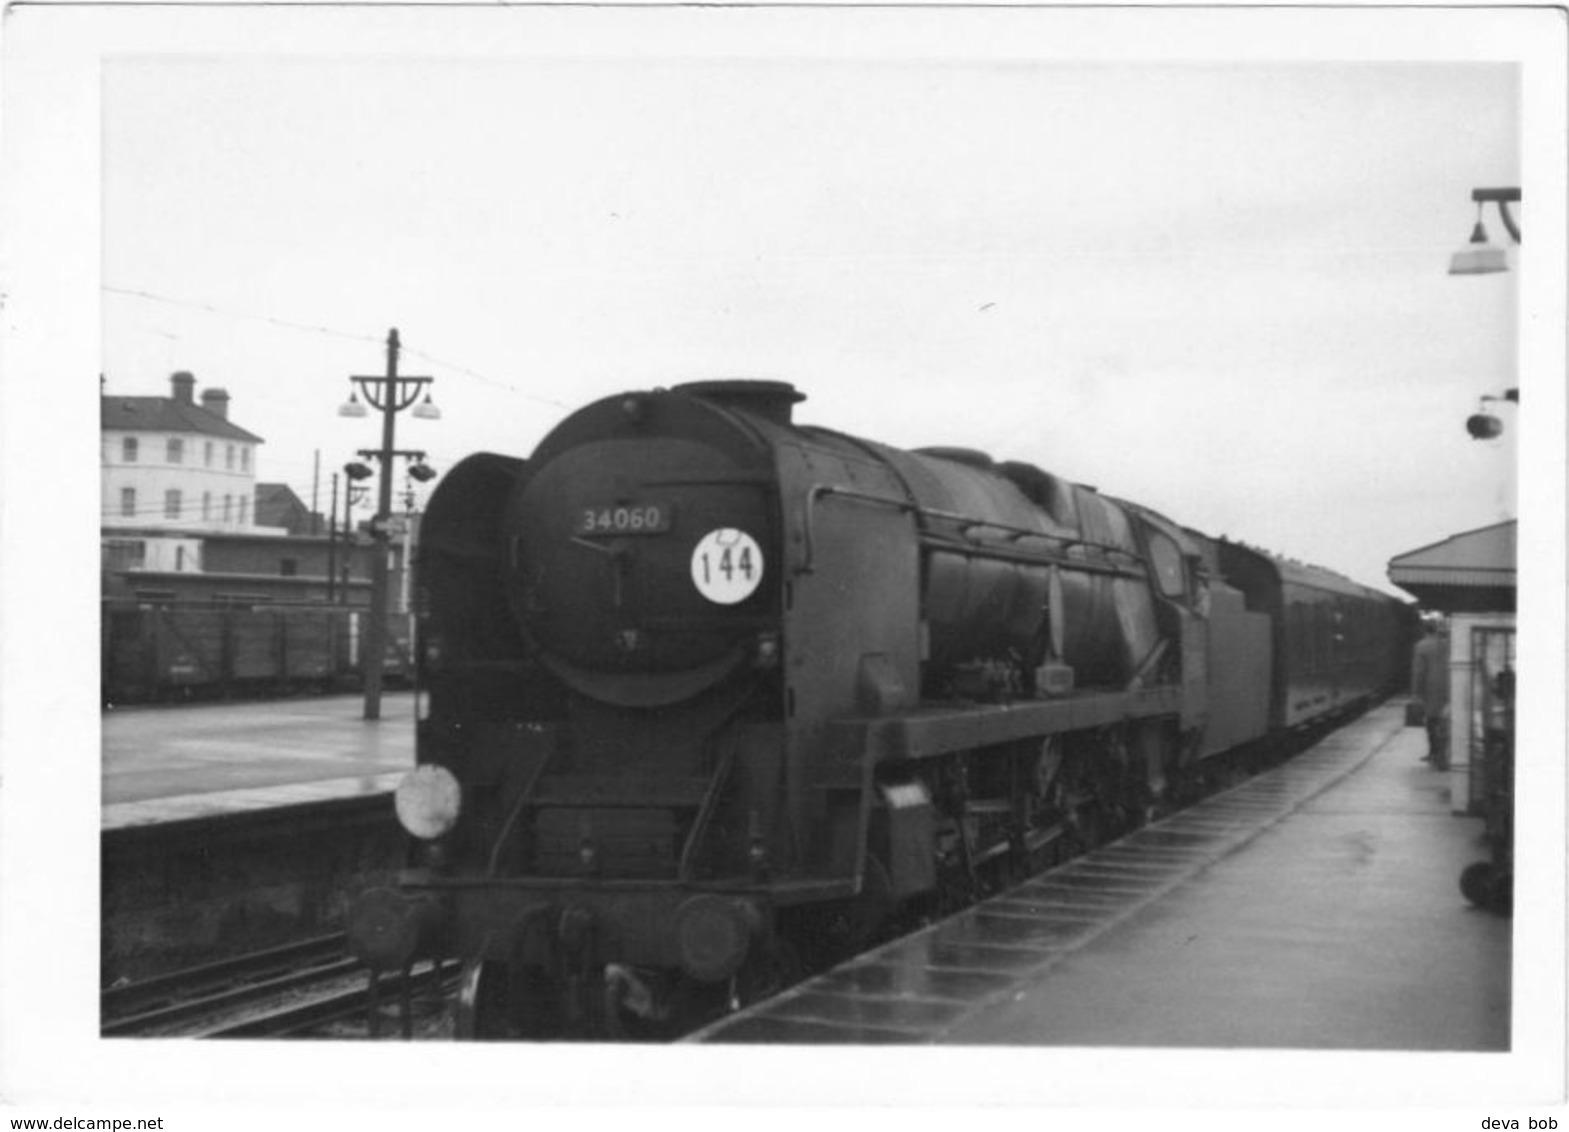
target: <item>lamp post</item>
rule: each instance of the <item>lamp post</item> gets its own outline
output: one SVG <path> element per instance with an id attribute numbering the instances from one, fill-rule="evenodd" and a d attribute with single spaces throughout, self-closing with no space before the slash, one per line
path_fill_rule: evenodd
<path id="1" fill-rule="evenodd" d="M 407 534 L 407 512 L 412 510 L 413 489 L 408 485 L 405 495 L 405 518 L 400 522 L 395 520 L 389 507 L 380 519 L 372 522 L 377 539 L 386 539 L 389 545 L 393 534 L 403 535 L 402 580 L 401 590 L 406 591 L 411 568 L 410 543 Z M 393 459 L 405 459 L 409 462 L 407 478 L 422 483 L 430 482 L 438 473 L 426 462 L 427 454 L 422 450 L 393 449 L 388 455 Z M 362 450 L 358 454 L 365 459 L 382 459 L 383 453 L 379 450 Z M 367 478 L 372 473 L 369 467 L 360 462 L 346 467 L 363 469 L 363 476 Z M 407 604 L 400 593 L 399 613 L 407 612 Z M 385 604 L 389 613 L 392 602 L 389 587 Z"/>
<path id="2" fill-rule="evenodd" d="M 381 443 L 379 449 L 359 451 L 361 456 L 379 461 L 378 504 L 371 526 L 374 541 L 370 622 L 366 641 L 364 679 L 364 719 L 373 721 L 380 719 L 380 703 L 388 614 L 388 558 L 390 543 L 388 524 L 392 501 L 392 461 L 398 455 L 411 455 L 397 450 L 394 445 L 396 413 L 415 405 L 433 379 L 398 375 L 399 333 L 394 327 L 388 333 L 386 373 L 382 376 L 353 375 L 351 379 L 368 404 L 382 414 Z M 367 417 L 367 408 L 352 392 L 349 401 L 339 408 L 340 416 Z M 439 419 L 440 413 L 427 394 L 413 414 L 424 419 Z"/>

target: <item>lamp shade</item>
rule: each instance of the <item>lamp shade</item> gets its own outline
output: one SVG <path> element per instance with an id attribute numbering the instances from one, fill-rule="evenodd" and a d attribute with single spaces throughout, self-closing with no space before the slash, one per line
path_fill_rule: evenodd
<path id="1" fill-rule="evenodd" d="M 1464 275 L 1499 273 L 1509 270 L 1505 251 L 1489 243 L 1483 224 L 1478 220 L 1468 244 L 1452 256 L 1449 275 Z"/>
<path id="2" fill-rule="evenodd" d="M 1477 413 L 1468 418 L 1466 425 L 1468 432 L 1473 439 L 1482 440 L 1495 439 L 1503 433 L 1503 424 L 1497 417 L 1486 413 Z"/>
<path id="3" fill-rule="evenodd" d="M 1452 256 L 1449 275 L 1469 275 L 1499 273 L 1509 271 L 1505 249 L 1487 244 L 1468 244 L 1465 248 L 1457 252 Z"/>

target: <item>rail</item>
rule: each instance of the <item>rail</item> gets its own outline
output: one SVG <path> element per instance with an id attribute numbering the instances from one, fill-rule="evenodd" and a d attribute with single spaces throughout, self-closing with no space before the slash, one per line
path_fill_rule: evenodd
<path id="1" fill-rule="evenodd" d="M 379 1036 L 380 995 L 364 964 L 344 952 L 345 935 L 335 933 L 104 989 L 101 995 L 101 1034 L 105 1037 L 275 1037 L 309 1033 L 332 1023 L 353 1023 L 351 1036 Z M 457 964 L 426 963 L 414 967 L 398 984 L 407 1038 L 412 994 L 433 989 L 444 994 L 455 982 Z"/>

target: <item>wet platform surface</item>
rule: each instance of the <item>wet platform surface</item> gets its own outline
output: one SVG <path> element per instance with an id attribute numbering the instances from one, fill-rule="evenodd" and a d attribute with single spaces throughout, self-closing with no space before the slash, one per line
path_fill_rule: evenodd
<path id="1" fill-rule="evenodd" d="M 1481 857 L 1481 820 L 1451 814 L 1447 778 L 1421 763 L 1423 732 L 1404 728 L 1397 705 L 1372 711 L 1281 767 L 940 923 L 898 940 L 694 1035 L 692 1040 L 726 1042 L 1496 1051 L 1510 1048 L 1511 922 L 1472 908 L 1458 892 L 1459 872 Z"/>
<path id="2" fill-rule="evenodd" d="M 102 828 L 107 829 L 226 814 L 391 791 L 414 762 L 413 694 L 406 691 L 383 694 L 379 721 L 365 721 L 361 696 L 105 711 L 102 720 Z"/>

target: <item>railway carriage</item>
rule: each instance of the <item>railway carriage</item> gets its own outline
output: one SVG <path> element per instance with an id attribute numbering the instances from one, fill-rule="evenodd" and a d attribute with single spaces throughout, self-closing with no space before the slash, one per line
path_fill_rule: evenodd
<path id="1" fill-rule="evenodd" d="M 105 705 L 348 691 L 359 685 L 362 654 L 359 639 L 367 612 L 344 606 L 217 602 L 157 603 L 116 597 L 103 602 L 101 614 L 101 698 Z M 384 679 L 406 682 L 410 676 L 412 647 L 407 615 L 389 615 Z"/>

